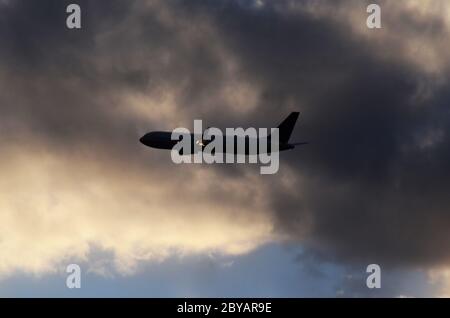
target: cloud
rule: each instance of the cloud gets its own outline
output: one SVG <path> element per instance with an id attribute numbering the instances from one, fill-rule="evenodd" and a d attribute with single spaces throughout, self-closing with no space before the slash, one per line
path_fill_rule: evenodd
<path id="1" fill-rule="evenodd" d="M 149 260 L 158 261 L 172 254 L 181 255 L 214 252 L 236 255 L 248 252 L 263 243 L 273 239 L 271 223 L 265 212 L 263 192 L 248 186 L 250 180 L 243 185 L 235 180 L 216 179 L 213 173 L 196 170 L 178 170 L 172 174 L 161 171 L 149 172 L 141 174 L 136 164 L 129 162 L 125 173 L 120 169 L 123 165 L 109 162 L 107 158 L 91 158 L 86 154 L 57 154 L 42 145 L 30 145 L 25 142 L 28 152 L 20 148 L 6 149 L 11 157 L 1 161 L 4 171 L 1 183 L 0 208 L 2 212 L 0 243 L 3 252 L 0 264 L 0 273 L 5 274 L 19 269 L 32 272 L 55 271 L 60 262 L 69 258 L 85 260 L 93 247 L 113 253 L 117 270 L 126 273 L 132 271 L 138 261 Z M 255 210 L 253 214 L 241 213 L 242 201 Z M 213 197 L 227 194 L 228 204 Z M 206 193 L 211 201 L 202 199 Z"/>
<path id="2" fill-rule="evenodd" d="M 365 8 L 374 1 L 361 1 L 353 0 L 339 1 L 337 5 L 331 2 L 318 0 L 320 1 L 288 1 L 289 12 L 307 12 L 320 21 L 328 20 L 338 24 L 352 36 L 356 36 L 376 54 L 381 58 L 395 60 L 400 63 L 411 63 L 411 67 L 416 67 L 428 75 L 443 75 L 447 72 L 449 67 L 445 52 L 448 48 L 448 41 L 450 25 L 450 6 L 448 2 L 440 0 L 427 0 L 423 1 L 407 0 L 400 2 L 394 2 L 382 0 L 376 2 L 382 9 L 382 28 L 374 32 L 366 26 L 367 13 Z"/>
<path id="3" fill-rule="evenodd" d="M 0 207 L 2 211 L 0 244 L 2 251 L 0 274 L 7 274 L 17 270 L 39 273 L 56 270 L 58 264 L 70 258 L 87 259 L 93 247 L 112 252 L 117 269 L 123 273 L 132 271 L 138 261 L 148 260 L 157 261 L 173 254 L 178 255 L 215 252 L 234 255 L 244 253 L 275 238 L 265 197 L 266 189 L 256 186 L 255 174 L 248 173 L 239 179 L 221 177 L 211 168 L 193 167 L 175 167 L 170 160 L 170 154 L 147 151 L 137 141 L 142 134 L 159 124 L 161 129 L 170 129 L 191 120 L 193 114 L 213 101 L 232 105 L 235 113 L 242 113 L 256 106 L 257 94 L 250 83 L 240 85 L 241 79 L 233 59 L 217 41 L 208 43 L 207 37 L 215 37 L 214 30 L 205 22 L 191 24 L 187 17 L 180 16 L 169 7 L 157 2 L 113 3 L 104 17 L 101 5 L 90 2 L 80 3 L 86 18 L 83 31 L 78 34 L 66 31 L 60 14 L 66 5 L 59 1 L 48 1 L 41 5 L 18 1 L 1 13 L 2 22 L 17 25 L 16 31 L 3 31 L 1 37 L 7 45 L 1 53 L 8 63 L 2 63 L 0 81 L 4 90 L 2 97 L 2 173 Z M 199 95 L 192 95 L 192 85 L 207 86 Z M 30 20 L 24 26 L 20 20 L 22 16 Z M 189 97 L 200 103 L 189 106 Z"/>
<path id="4" fill-rule="evenodd" d="M 430 266 L 448 260 L 447 214 L 448 160 L 447 138 L 448 114 L 444 106 L 448 100 L 445 75 L 440 74 L 436 83 L 436 74 L 430 74 L 424 63 L 413 63 L 406 52 L 397 48 L 410 40 L 406 31 L 404 40 L 392 45 L 390 39 L 380 36 L 381 45 L 372 43 L 348 24 L 348 19 L 318 17 L 302 7 L 306 2 L 300 2 L 299 11 L 278 4 L 260 13 L 229 9 L 233 20 L 221 11 L 223 28 L 229 32 L 230 43 L 241 56 L 241 62 L 253 70 L 253 77 L 259 79 L 264 98 L 260 105 L 260 113 L 270 117 L 297 107 L 302 112 L 302 121 L 294 139 L 311 141 L 308 147 L 285 155 L 285 159 L 295 171 L 295 192 L 273 191 L 271 198 L 279 229 L 295 238 L 301 233 L 302 243 L 338 262 L 367 264 L 376 261 L 387 266 Z M 403 25 L 411 7 L 393 6 L 398 18 L 395 25 Z M 331 12 L 347 12 L 345 4 Z M 436 30 L 443 37 L 448 35 L 446 28 Z M 305 239 L 304 219 L 310 220 Z M 390 7 L 386 3 L 383 10 L 389 18 Z M 387 23 L 383 32 L 394 33 Z M 430 88 L 426 97 L 422 95 L 424 86 Z M 437 43 L 436 52 L 444 54 Z M 406 20 L 414 26 L 419 22 Z M 397 52 L 388 56 L 382 52 Z"/>
<path id="5" fill-rule="evenodd" d="M 0 133 L 2 176 L 0 202 L 1 274 L 19 269 L 34 272 L 50 271 L 55 264 L 71 257 L 87 258 L 93 245 L 112 252 L 121 272 L 132 271 L 138 260 L 158 260 L 174 253 L 245 253 L 272 240 L 296 241 L 321 261 L 354 265 L 376 262 L 389 267 L 433 268 L 449 262 L 449 188 L 448 111 L 448 6 L 445 1 L 393 3 L 380 1 L 383 9 L 383 30 L 365 30 L 366 14 L 363 3 L 314 1 L 236 2 L 109 1 L 107 10 L 100 2 L 80 1 L 83 12 L 83 30 L 73 31 L 65 29 L 65 1 L 16 1 L 0 8 L 0 87 Z M 136 142 L 145 131 L 190 126 L 193 119 L 203 118 L 210 126 L 272 126 L 294 109 L 302 113 L 292 140 L 310 141 L 310 145 L 282 154 L 280 174 L 262 177 L 252 166 L 173 166 L 167 153 L 144 149 Z"/>

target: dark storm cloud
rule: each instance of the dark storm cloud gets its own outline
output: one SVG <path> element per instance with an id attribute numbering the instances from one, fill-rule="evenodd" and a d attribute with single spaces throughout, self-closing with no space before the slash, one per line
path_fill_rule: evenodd
<path id="1" fill-rule="evenodd" d="M 120 96 L 124 94 L 156 94 L 162 90 L 176 90 L 175 103 L 181 117 L 170 119 L 188 124 L 190 119 L 202 118 L 207 122 L 220 127 L 232 124 L 265 126 L 274 125 L 293 109 L 302 113 L 293 140 L 308 140 L 311 144 L 281 156 L 281 169 L 291 169 L 294 180 L 291 191 L 280 190 L 278 174 L 261 180 L 261 184 L 269 189 L 269 203 L 278 232 L 285 234 L 326 258 L 342 262 L 369 262 L 415 266 L 444 264 L 450 256 L 449 213 L 450 170 L 448 88 L 445 73 L 441 75 L 440 85 L 425 99 L 417 95 L 423 86 L 433 86 L 433 79 L 412 63 L 401 57 L 403 53 L 389 43 L 382 47 L 371 45 L 356 35 L 339 19 L 319 19 L 306 10 L 291 11 L 291 1 L 266 2 L 262 7 L 251 1 L 171 1 L 165 2 L 125 1 L 78 1 L 85 12 L 82 31 L 69 31 L 64 26 L 66 1 L 12 1 L 0 8 L 0 78 L 3 88 L 0 113 L 3 127 L 20 127 L 59 147 L 91 144 L 112 158 L 126 158 L 137 149 L 133 146 L 138 130 L 158 123 L 158 117 L 144 120 L 128 114 Z M 222 88 L 236 82 L 240 88 L 245 83 L 252 84 L 242 95 L 257 93 L 256 105 L 240 113 L 224 95 Z M 217 169 L 224 177 L 233 170 L 232 178 L 239 178 L 243 167 Z M 415 26 L 424 22 L 406 18 L 395 23 Z M 433 32 L 446 35 L 439 19 Z M 3 128 L 3 138 L 14 135 L 10 129 Z M 209 193 L 219 200 L 221 191 L 213 190 Z M 381 51 L 397 58 L 383 58 Z M 230 73 L 228 63 L 237 69 Z"/>
<path id="2" fill-rule="evenodd" d="M 311 234 L 305 239 L 315 249 L 319 249 L 342 260 L 417 265 L 448 261 L 450 237 L 446 232 L 450 225 L 448 192 L 450 188 L 449 113 L 447 105 L 449 101 L 448 84 L 444 85 L 425 101 L 415 97 L 424 79 L 421 72 L 406 62 L 383 60 L 377 54 L 381 48 L 374 48 L 350 36 L 348 30 L 333 23 L 314 19 L 306 14 L 284 15 L 272 7 L 259 11 L 228 8 L 220 12 L 217 17 L 225 36 L 255 79 L 262 85 L 265 97 L 257 111 L 250 116 L 274 118 L 293 109 L 299 109 L 303 115 L 293 140 L 309 140 L 311 144 L 285 156 L 282 163 L 287 162 L 304 180 L 296 193 L 279 192 L 274 188 L 273 205 L 281 230 L 287 230 L 293 235 L 304 232 L 304 219 L 312 220 Z M 387 51 L 394 48 L 382 47 Z"/>
<path id="3" fill-rule="evenodd" d="M 168 255 L 176 255 L 217 252 L 232 255 L 243 254 L 273 239 L 272 226 L 264 203 L 263 188 L 256 187 L 250 173 L 244 182 L 230 178 L 217 179 L 214 170 L 191 166 L 174 166 L 168 152 L 150 152 L 138 142 L 142 134 L 154 129 L 172 129 L 179 125 L 191 125 L 193 119 L 215 111 L 209 108 L 215 101 L 218 108 L 230 102 L 223 89 L 235 88 L 243 93 L 235 99 L 242 103 L 244 97 L 254 98 L 251 87 L 243 88 L 228 81 L 242 82 L 235 62 L 215 36 L 216 31 L 202 12 L 191 12 L 189 7 L 155 1 L 80 2 L 83 14 L 82 30 L 68 30 L 65 25 L 65 6 L 70 2 L 50 1 L 35 3 L 24 1 L 1 1 L 0 23 L 8 27 L 1 30 L 0 69 L 0 138 L 2 179 L 0 183 L 0 240 L 3 250 L 0 265 L 0 277 L 19 269 L 26 272 L 39 273 L 52 271 L 70 255 L 83 260 L 94 245 L 113 253 L 114 261 L 107 264 L 122 272 L 132 273 L 138 261 L 165 259 Z"/>
<path id="4" fill-rule="evenodd" d="M 400 58 L 388 60 L 379 57 L 380 50 L 393 51 L 395 47 L 373 47 L 350 34 L 349 30 L 334 20 L 316 19 L 306 12 L 291 14 L 283 10 L 283 4 L 270 2 L 260 9 L 233 4 L 212 6 L 200 9 L 209 11 L 220 31 L 221 38 L 238 58 L 246 75 L 261 88 L 262 96 L 257 109 L 249 114 L 245 121 L 265 124 L 296 108 L 302 112 L 300 124 L 293 139 L 311 141 L 310 145 L 284 156 L 299 178 L 304 178 L 296 193 L 279 192 L 273 187 L 272 203 L 280 230 L 302 238 L 311 244 L 311 248 L 325 250 L 327 255 L 346 261 L 377 262 L 391 264 L 423 265 L 447 260 L 450 240 L 446 230 L 450 224 L 448 192 L 450 181 L 448 137 L 449 113 L 446 105 L 449 100 L 447 84 L 442 85 L 425 101 L 417 96 L 422 85 L 433 85 L 434 79 Z M 397 24 L 407 23 L 414 30 L 425 22 L 405 16 Z M 432 28 L 434 37 L 445 36 L 445 28 Z M 305 226 L 312 222 L 309 236 L 304 238 Z M 438 16 L 435 21 L 428 21 L 429 25 L 443 25 Z"/>
<path id="5" fill-rule="evenodd" d="M 71 1 L 54 1 L 32 2 L 19 0 L 10 2 L 2 7 L 1 20 L 3 27 L 0 34 L 4 93 L 1 112 L 10 124 L 22 124 L 61 146 L 73 142 L 85 142 L 86 138 L 97 144 L 102 144 L 106 139 L 119 141 L 117 145 L 120 149 L 116 155 L 120 155 L 136 136 L 136 125 L 148 128 L 148 119 L 128 118 L 127 109 L 120 97 L 126 94 L 162 94 L 166 91 L 178 91 L 174 102 L 182 107 L 181 111 L 186 111 L 199 117 L 217 112 L 211 108 L 212 102 L 219 110 L 224 108 L 224 102 L 216 98 L 228 80 L 225 73 L 227 58 L 218 41 L 210 31 L 208 18 L 203 11 L 191 9 L 189 5 L 178 2 L 167 5 L 161 2 L 131 1 L 79 1 L 83 14 L 83 29 L 79 31 L 68 30 L 65 26 L 65 8 Z M 164 106 L 154 105 L 155 113 Z M 223 118 L 229 117 L 228 112 L 222 111 Z M 155 122 L 155 128 L 168 129 L 172 127 L 158 127 Z"/>

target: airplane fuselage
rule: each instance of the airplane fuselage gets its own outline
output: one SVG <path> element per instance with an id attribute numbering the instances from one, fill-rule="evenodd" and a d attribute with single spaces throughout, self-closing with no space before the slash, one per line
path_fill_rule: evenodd
<path id="1" fill-rule="evenodd" d="M 210 127 L 205 131 L 202 130 L 201 120 L 194 120 L 194 133 L 191 133 L 188 129 L 178 128 L 171 132 L 165 131 L 156 131 L 148 133 L 140 138 L 140 142 L 146 146 L 159 149 L 176 150 L 182 155 L 186 154 L 196 154 L 200 151 L 214 155 L 216 153 L 242 155 L 262 155 L 292 149 L 297 146 L 307 144 L 307 142 L 298 142 L 290 143 L 289 139 L 299 115 L 299 112 L 293 112 L 276 128 L 272 128 L 269 132 L 261 127 L 258 131 L 254 128 L 249 128 L 245 130 L 241 128 L 227 128 L 224 134 L 220 129 Z"/>
<path id="2" fill-rule="evenodd" d="M 201 137 L 194 134 L 182 134 L 178 140 L 172 140 L 172 132 L 162 131 L 156 131 L 145 134 L 140 140 L 140 142 L 149 147 L 168 150 L 173 149 L 175 145 L 179 142 L 181 138 L 190 138 L 191 150 L 191 154 L 203 149 L 212 141 L 203 139 Z M 222 140 L 222 151 L 215 149 L 216 153 L 228 153 L 249 155 L 251 149 L 251 145 L 255 145 L 257 150 L 255 154 L 259 154 L 260 152 L 259 146 L 261 142 L 266 142 L 267 144 L 266 151 L 262 151 L 265 153 L 270 153 L 271 151 L 270 137 L 265 138 L 264 141 L 261 141 L 260 138 L 255 138 L 235 136 L 229 136 L 225 135 L 221 136 Z M 294 145 L 290 145 L 289 143 L 278 143 L 278 150 L 281 151 L 288 150 L 294 148 Z M 233 146 L 227 146 L 227 138 L 232 140 L 234 138 Z M 238 149 L 239 144 L 245 145 L 245 151 L 243 152 Z"/>

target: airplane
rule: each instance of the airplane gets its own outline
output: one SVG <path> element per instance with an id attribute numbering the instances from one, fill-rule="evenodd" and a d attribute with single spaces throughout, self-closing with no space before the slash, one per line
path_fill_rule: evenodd
<path id="1" fill-rule="evenodd" d="M 308 144 L 308 142 L 299 142 L 289 143 L 289 140 L 295 125 L 299 116 L 299 112 L 292 112 L 281 124 L 276 127 L 279 129 L 279 138 L 278 147 L 279 151 L 283 151 L 293 149 L 297 146 Z M 172 140 L 172 132 L 162 131 L 154 131 L 146 134 L 140 138 L 140 142 L 146 146 L 153 148 L 171 150 L 182 139 L 176 140 Z M 191 133 L 189 134 L 184 134 L 182 138 L 191 138 L 191 142 L 192 148 L 190 153 L 184 153 L 186 155 L 196 153 L 200 147 L 203 149 L 213 140 L 205 140 L 202 138 L 198 140 L 194 140 L 200 135 Z M 231 151 L 226 148 L 226 140 L 227 136 L 223 134 L 223 152 L 238 154 L 237 145 L 237 138 L 243 138 L 234 136 L 231 138 L 235 138 L 234 147 Z M 249 155 L 249 145 L 250 141 L 248 136 L 245 137 L 245 155 Z M 267 138 L 268 142 L 267 153 L 270 153 L 270 134 Z M 258 140 L 256 140 L 256 144 L 259 145 Z M 197 145 L 197 150 L 195 149 L 195 145 Z M 180 150 L 180 155 L 183 155 L 183 154 Z M 259 152 L 259 146 L 258 148 L 258 154 Z"/>

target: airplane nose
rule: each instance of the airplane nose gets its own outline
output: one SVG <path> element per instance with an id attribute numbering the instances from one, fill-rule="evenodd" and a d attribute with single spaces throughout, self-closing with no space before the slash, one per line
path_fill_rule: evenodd
<path id="1" fill-rule="evenodd" d="M 147 146 L 147 139 L 146 141 L 147 137 L 146 139 L 147 134 L 143 136 L 138 140 L 141 142 L 141 143 Z"/>
<path id="2" fill-rule="evenodd" d="M 154 147 L 155 143 L 155 134 L 152 132 L 146 134 L 140 138 L 140 142 L 146 146 L 150 147 Z"/>
<path id="3" fill-rule="evenodd" d="M 140 142 L 146 146 L 154 148 L 158 148 L 160 145 L 160 138 L 158 134 L 158 132 L 149 132 L 140 138 Z"/>

